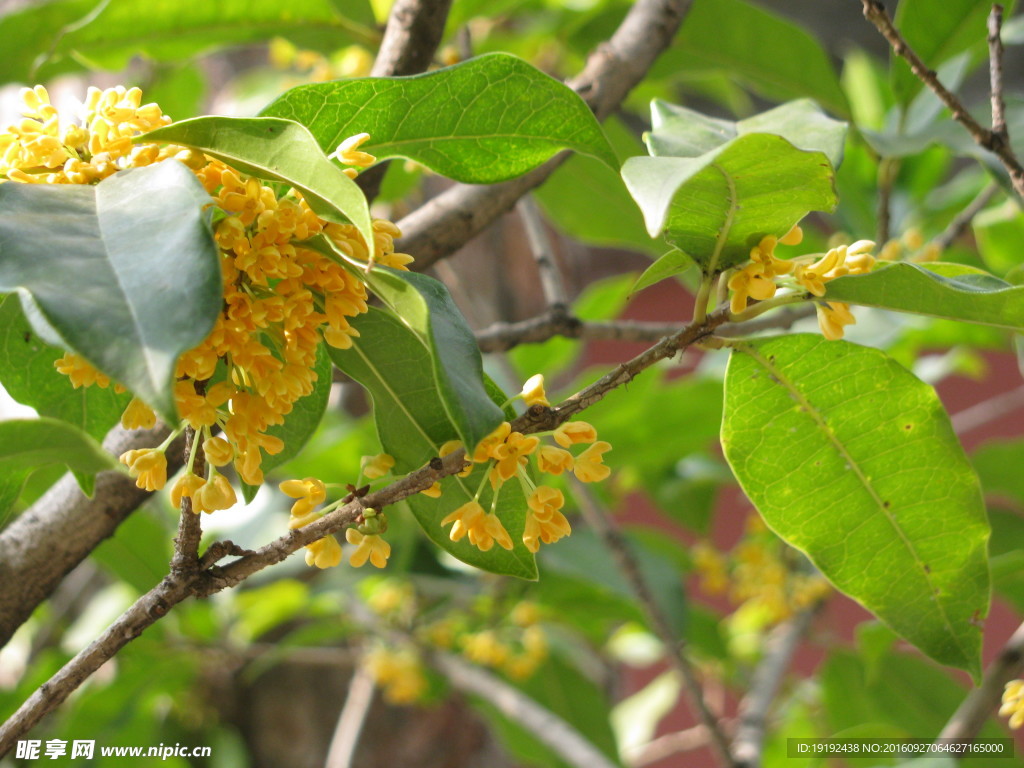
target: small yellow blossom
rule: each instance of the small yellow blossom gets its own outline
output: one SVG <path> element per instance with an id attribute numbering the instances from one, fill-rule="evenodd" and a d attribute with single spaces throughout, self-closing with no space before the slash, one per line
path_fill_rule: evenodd
<path id="1" fill-rule="evenodd" d="M 533 554 L 539 550 L 540 542 L 550 544 L 571 533 L 571 527 L 560 510 L 564 503 L 564 498 L 560 490 L 540 485 L 530 496 L 527 502 L 529 510 L 522 539 L 524 544 Z"/>
<path id="2" fill-rule="evenodd" d="M 566 471 L 572 470 L 574 464 L 574 460 L 572 455 L 569 451 L 551 446 L 545 445 L 540 448 L 538 452 L 538 467 L 541 472 L 554 475 L 559 475 Z"/>
<path id="3" fill-rule="evenodd" d="M 796 266 L 794 276 L 798 284 L 812 294 L 819 297 L 825 294 L 824 284 L 829 278 L 825 276 L 841 263 L 845 255 L 845 248 L 832 248 L 823 257 L 813 264 L 801 264 Z"/>
<path id="4" fill-rule="evenodd" d="M 694 568 L 701 577 L 701 585 L 705 592 L 711 595 L 722 594 L 727 590 L 729 582 L 728 577 L 728 572 L 725 559 L 720 552 L 707 542 L 700 542 L 693 547 L 691 554 L 693 559 Z"/>
<path id="5" fill-rule="evenodd" d="M 123 428 L 127 430 L 142 429 L 152 429 L 156 423 L 156 415 L 154 411 L 142 401 L 137 398 L 133 398 L 129 403 L 121 417 L 121 424 Z"/>
<path id="6" fill-rule="evenodd" d="M 509 647 L 501 642 L 493 630 L 484 630 L 479 632 L 467 634 L 461 640 L 464 655 L 471 661 L 481 665 L 497 667 L 502 665 L 509 656 Z"/>
<path id="7" fill-rule="evenodd" d="M 291 515 L 295 517 L 302 517 L 308 514 L 326 499 L 326 488 L 323 482 L 313 477 L 308 477 L 302 480 L 288 480 L 280 483 L 279 488 L 286 495 L 297 500 L 291 508 Z"/>
<path id="8" fill-rule="evenodd" d="M 595 428 L 587 422 L 581 421 L 574 421 L 564 423 L 553 432 L 553 436 L 556 442 L 564 448 L 568 448 L 576 444 L 586 444 L 593 443 L 597 438 L 597 433 Z"/>
<path id="9" fill-rule="evenodd" d="M 369 560 L 376 568 L 384 568 L 391 553 L 391 546 L 378 534 L 364 534 L 353 528 L 347 528 L 346 533 L 346 541 L 357 548 L 350 556 L 349 563 L 354 567 L 361 567 Z"/>
<path id="10" fill-rule="evenodd" d="M 491 454 L 496 461 L 495 470 L 502 481 L 507 481 L 516 475 L 520 467 L 524 466 L 528 461 L 527 457 L 535 451 L 540 442 L 539 438 L 532 436 L 526 436 L 518 432 L 513 432 L 508 435 L 505 442 L 492 449 Z"/>
<path id="11" fill-rule="evenodd" d="M 206 482 L 205 478 L 190 472 L 185 471 L 178 479 L 172 487 L 170 493 L 171 502 L 174 507 L 179 508 L 183 497 L 193 498 L 195 494 Z M 196 513 L 199 511 L 192 505 L 192 511 Z"/>
<path id="12" fill-rule="evenodd" d="M 489 461 L 492 457 L 492 453 L 498 446 L 502 445 L 511 432 L 511 426 L 509 422 L 503 422 L 477 445 L 472 456 L 472 462 L 481 463 Z"/>
<path id="13" fill-rule="evenodd" d="M 524 600 L 517 603 L 511 610 L 510 617 L 513 622 L 519 626 L 524 627 L 530 627 L 540 622 L 541 614 L 539 606 L 533 602 Z"/>
<path id="14" fill-rule="evenodd" d="M 68 376 L 74 388 L 85 387 L 95 385 L 106 389 L 110 384 L 110 379 L 96 369 L 83 358 L 73 353 L 65 353 L 62 358 L 54 363 L 55 368 L 61 373 Z"/>
<path id="15" fill-rule="evenodd" d="M 598 441 L 589 447 L 575 459 L 573 471 L 576 477 L 582 482 L 597 482 L 605 479 L 610 475 L 611 469 L 603 464 L 603 454 L 613 447 L 607 441 Z"/>
<path id="16" fill-rule="evenodd" d="M 439 457 L 444 458 L 455 451 L 463 448 L 463 443 L 459 440 L 450 440 L 441 445 L 439 452 Z M 460 472 L 458 473 L 458 477 L 467 477 L 472 471 L 472 465 L 467 461 L 465 468 Z"/>
<path id="17" fill-rule="evenodd" d="M 775 295 L 777 287 L 770 275 L 765 273 L 765 267 L 759 263 L 752 263 L 735 273 L 728 281 L 728 288 L 734 292 L 730 302 L 730 310 L 734 315 L 746 310 L 748 298 L 759 300 L 765 300 Z"/>
<path id="18" fill-rule="evenodd" d="M 456 542 L 468 535 L 470 543 L 482 551 L 489 551 L 495 542 L 508 551 L 513 549 L 513 543 L 507 531 L 494 513 L 486 513 L 478 501 L 471 501 L 461 506 L 442 520 L 440 524 L 444 526 L 454 523 L 449 535 L 450 540 Z"/>
<path id="19" fill-rule="evenodd" d="M 1006 683 L 1002 698 L 1002 704 L 999 710 L 999 716 L 1009 716 L 1009 726 L 1013 729 L 1019 728 L 1024 722 L 1024 680 L 1017 679 Z"/>
<path id="20" fill-rule="evenodd" d="M 214 472 L 212 477 L 201 487 L 192 494 L 192 501 L 193 511 L 209 513 L 230 508 L 237 503 L 237 497 L 231 484 L 224 475 Z"/>
<path id="21" fill-rule="evenodd" d="M 395 465 L 395 459 L 387 453 L 381 453 L 374 456 L 363 456 L 361 460 L 362 471 L 364 476 L 368 479 L 376 479 L 388 474 Z"/>
<path id="22" fill-rule="evenodd" d="M 540 405 L 551 406 L 546 396 L 544 378 L 543 374 L 536 374 L 528 379 L 524 385 L 520 395 L 527 406 Z"/>
<path id="23" fill-rule="evenodd" d="M 326 569 L 339 565 L 342 559 L 342 547 L 332 534 L 306 545 L 305 560 L 308 566 Z"/>
<path id="24" fill-rule="evenodd" d="M 816 310 L 819 327 L 824 337 L 829 340 L 837 340 L 842 338 L 844 334 L 844 326 L 856 323 L 856 319 L 850 311 L 848 304 L 841 302 L 821 302 L 816 304 Z"/>
<path id="25" fill-rule="evenodd" d="M 231 463 L 234 457 L 234 450 L 229 442 L 220 437 L 213 437 L 203 441 L 203 450 L 207 461 L 214 466 L 221 467 Z"/>
<path id="26" fill-rule="evenodd" d="M 791 246 L 799 245 L 803 240 L 803 229 L 798 225 L 794 225 L 788 233 L 778 240 L 782 245 Z"/>
<path id="27" fill-rule="evenodd" d="M 120 457 L 120 461 L 127 466 L 130 476 L 136 480 L 137 487 L 149 491 L 161 490 L 167 482 L 167 467 L 166 456 L 162 450 L 152 449 L 136 449 L 124 452 Z"/>
<path id="28" fill-rule="evenodd" d="M 376 163 L 376 157 L 368 153 L 358 150 L 360 146 L 370 139 L 370 133 L 361 133 L 345 139 L 329 157 L 336 158 L 345 165 L 361 167 L 368 167 Z"/>
<path id="29" fill-rule="evenodd" d="M 442 494 L 442 489 L 439 481 L 436 481 L 429 487 L 420 492 L 421 494 L 430 498 L 440 498 Z"/>

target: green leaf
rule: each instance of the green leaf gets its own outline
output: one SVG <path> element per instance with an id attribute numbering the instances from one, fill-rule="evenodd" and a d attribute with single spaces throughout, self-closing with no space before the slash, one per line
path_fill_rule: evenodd
<path id="1" fill-rule="evenodd" d="M 286 4 L 275 0 L 148 0 L 143 11 L 133 0 L 109 0 L 93 6 L 97 9 L 77 23 L 65 29 L 53 51 L 53 55 L 86 60 L 93 67 L 116 70 L 126 67 L 134 55 L 144 55 L 155 60 L 179 60 L 228 46 L 263 41 L 279 36 L 292 37 L 314 33 L 334 36 L 336 46 L 344 39 L 373 39 L 374 33 L 364 25 L 372 24 L 372 16 L 365 2 L 352 1 L 346 4 L 348 13 L 341 15 L 329 0 L 290 0 Z"/>
<path id="2" fill-rule="evenodd" d="M 348 137 L 365 131 L 372 137 L 360 148 L 380 158 L 399 156 L 413 159 L 448 177 L 467 183 L 492 183 L 518 176 L 536 167 L 564 148 L 593 156 L 613 167 L 617 166 L 615 155 L 591 111 L 573 90 L 513 55 L 487 54 L 437 71 L 411 77 L 350 79 L 295 87 L 265 108 L 261 114 L 292 119 L 307 126 L 323 148 L 332 150 Z"/>
<path id="3" fill-rule="evenodd" d="M 309 205 L 318 216 L 329 221 L 354 224 L 372 250 L 374 239 L 368 204 L 360 188 L 325 156 L 307 129 L 292 121 L 275 118 L 201 117 L 170 124 L 137 138 L 141 142 L 168 142 L 190 146 L 219 159 L 237 169 L 263 179 L 282 181 L 300 190 Z"/>
<path id="4" fill-rule="evenodd" d="M 992 7 L 991 0 L 946 0 L 939 5 L 927 0 L 900 0 L 894 19 L 895 25 L 911 49 L 915 51 L 927 67 L 934 69 L 945 60 L 969 48 L 983 43 L 986 38 L 986 18 Z M 912 73 L 908 64 L 893 54 L 891 68 L 893 90 L 898 102 L 908 104 L 923 87 L 921 81 Z M 1005 4 L 1007 19 L 1012 13 L 1013 1 Z"/>
<path id="5" fill-rule="evenodd" d="M 784 138 L 799 149 L 823 152 L 835 169 L 842 163 L 846 124 L 828 117 L 813 101 L 806 99 L 793 101 L 746 119 L 735 122 L 708 117 L 701 113 L 656 99 L 652 103 L 652 129 L 645 137 L 651 156 L 698 157 L 719 147 L 738 136 L 756 133 L 773 134 Z"/>
<path id="6" fill-rule="evenodd" d="M 371 307 L 369 312 L 353 320 L 352 324 L 360 333 L 350 350 L 328 350 L 335 365 L 365 387 L 371 394 L 378 431 L 384 450 L 396 459 L 395 473 L 404 473 L 416 469 L 437 455 L 442 443 L 460 436 L 435 379 L 435 361 L 421 337 L 398 318 L 388 312 Z M 450 477 L 442 481 L 442 496 L 436 500 L 418 494 L 406 500 L 420 524 L 432 541 L 462 561 L 488 571 L 535 580 L 537 573 L 533 556 L 520 541 L 525 524 L 526 501 L 518 483 L 508 482 L 501 489 L 496 511 L 516 545 L 511 552 L 496 546 L 487 552 L 481 552 L 466 541 L 450 542 L 447 530 L 440 525 L 441 519 L 472 498 L 486 476 L 485 467 L 480 464 L 468 478 Z M 489 485 L 485 481 L 480 503 L 488 510 L 492 499 Z M 496 409 L 492 427 L 502 420 L 500 409 Z"/>
<path id="7" fill-rule="evenodd" d="M 129 393 L 116 394 L 112 388 L 87 387 L 73 388 L 68 378 L 55 370 L 54 362 L 61 357 L 62 351 L 46 345 L 32 330 L 14 296 L 0 297 L 0 382 L 12 398 L 25 405 L 32 407 L 41 415 L 65 421 L 81 429 L 98 441 L 102 441 L 109 429 L 116 424 L 131 398 Z"/>
<path id="8" fill-rule="evenodd" d="M 765 235 L 782 236 L 810 210 L 831 211 L 835 206 L 834 173 L 825 154 L 800 150 L 780 136 L 765 134 L 745 134 L 697 157 L 638 157 L 629 159 L 621 170 L 627 186 L 643 212 L 649 233 L 654 236 L 664 231 L 666 239 L 707 270 L 716 272 L 749 259 L 749 250 Z"/>
<path id="9" fill-rule="evenodd" d="M 776 100 L 810 96 L 835 113 L 847 116 L 849 108 L 828 55 L 817 40 L 800 26 L 744 0 L 696 0 L 686 17 L 672 49 L 662 56 L 650 74 L 654 78 L 678 72 L 692 73 L 712 69 L 727 71 L 731 78 L 743 81 L 758 92 Z"/>
<path id="10" fill-rule="evenodd" d="M 96 5 L 95 0 L 57 0 L 53 2 L 30 4 L 16 11 L 4 14 L 0 20 L 0 37 L 4 42 L 4 53 L 0 60 L 0 83 L 16 82 L 29 83 L 47 79 L 61 72 L 80 67 L 73 62 L 64 62 L 62 67 L 46 67 L 44 73 L 39 72 L 43 57 L 40 53 L 50 50 L 59 37 L 62 28 L 79 19 Z"/>
<path id="11" fill-rule="evenodd" d="M 70 469 L 91 474 L 104 470 L 118 469 L 121 465 L 93 439 L 76 427 L 60 420 L 42 417 L 37 419 L 20 419 L 0 421 L 0 468 L 7 470 L 33 470 L 53 463 L 64 464 Z"/>
<path id="12" fill-rule="evenodd" d="M 154 407 L 170 423 L 177 421 L 172 388 L 177 357 L 206 338 L 221 308 L 221 282 L 218 253 L 209 227 L 209 198 L 194 175 L 179 162 L 164 162 L 152 166 L 120 172 L 93 186 L 0 184 L 0 253 L 0 292 L 20 291 L 24 301 L 60 336 L 64 344 Z"/>
<path id="13" fill-rule="evenodd" d="M 979 484 L 934 390 L 877 350 L 804 334 L 741 344 L 732 353 L 726 375 L 722 444 L 727 458 L 743 488 L 773 530 L 808 556 L 838 589 L 855 598 L 905 638 L 938 661 L 980 674 L 981 621 L 988 612 L 989 588 L 987 549 L 989 530 Z"/>
<path id="14" fill-rule="evenodd" d="M 884 265 L 867 274 L 842 277 L 828 283 L 826 287 L 826 299 L 1013 329 L 1024 329 L 1024 286 L 1013 286 L 979 270 L 955 264 L 932 263 L 927 266 L 902 262 Z"/>
<path id="15" fill-rule="evenodd" d="M 316 379 L 313 392 L 296 401 L 282 424 L 271 426 L 265 434 L 282 439 L 284 446 L 283 450 L 276 454 L 268 454 L 261 448 L 262 456 L 261 469 L 265 474 L 289 461 L 301 452 L 319 425 L 326 410 L 332 383 L 332 363 L 324 343 L 317 346 L 317 356 L 314 368 Z M 250 503 L 258 492 L 259 486 L 250 485 L 242 480 L 241 485 L 246 503 Z"/>
<path id="16" fill-rule="evenodd" d="M 348 262 L 328 238 L 320 235 L 306 244 L 339 261 L 348 268 L 358 270 L 359 276 L 414 335 L 428 353 L 436 388 L 449 421 L 456 428 L 456 436 L 467 446 L 475 446 L 503 420 L 503 413 L 488 394 L 483 383 L 482 365 L 475 338 L 444 285 L 435 279 L 419 273 L 392 269 L 378 265 L 369 272 Z"/>
<path id="17" fill-rule="evenodd" d="M 677 248 L 673 248 L 655 260 L 637 279 L 631 289 L 631 293 L 636 293 L 648 287 L 668 278 L 681 273 L 695 266 L 694 260 L 688 255 Z"/>

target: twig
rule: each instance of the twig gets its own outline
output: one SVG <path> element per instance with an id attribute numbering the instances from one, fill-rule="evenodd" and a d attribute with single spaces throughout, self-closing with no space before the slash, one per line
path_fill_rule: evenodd
<path id="1" fill-rule="evenodd" d="M 891 237 L 891 196 L 899 165 L 899 161 L 894 158 L 883 158 L 880 162 L 878 170 L 878 194 L 876 240 L 880 245 L 886 243 Z"/>
<path id="2" fill-rule="evenodd" d="M 960 435 L 964 434 L 994 421 L 1024 406 L 1024 384 L 1012 390 L 1000 394 L 964 409 L 951 416 L 951 421 L 955 432 Z"/>
<path id="3" fill-rule="evenodd" d="M 998 183 L 992 182 L 983 188 L 968 205 L 953 218 L 942 233 L 933 241 L 942 251 L 946 250 L 960 235 L 964 233 L 973 220 L 985 207 L 999 191 L 1000 187 Z"/>
<path id="4" fill-rule="evenodd" d="M 347 695 L 329 746 L 325 768 L 351 768 L 354 755 L 368 714 L 373 701 L 375 686 L 373 678 L 365 667 L 357 665 L 350 681 Z"/>
<path id="5" fill-rule="evenodd" d="M 63 578 L 105 539 L 113 535 L 119 525 L 152 494 L 138 488 L 127 473 L 108 470 L 97 475 L 93 498 L 85 497 L 71 473 L 66 475 L 0 533 L 0 608 L 0 646 L 5 645 L 14 632 L 53 591 Z M 126 431 L 117 425 L 104 440 L 104 449 L 116 456 L 128 450 L 155 446 L 170 434 L 165 426 L 150 430 Z M 180 438 L 168 448 L 168 470 L 171 474 L 179 468 L 182 442 Z"/>
<path id="6" fill-rule="evenodd" d="M 873 24 L 889 43 L 895 53 L 906 60 L 915 76 L 934 92 L 951 111 L 954 119 L 965 127 L 978 145 L 994 153 L 1000 160 L 1008 172 L 1014 189 L 1020 197 L 1024 199 L 1024 169 L 1004 136 L 981 126 L 954 94 L 949 91 L 939 80 L 934 70 L 929 69 L 920 58 L 909 46 L 896 29 L 880 0 L 862 0 L 864 17 Z"/>
<path id="7" fill-rule="evenodd" d="M 945 726 L 940 734 L 939 739 L 970 739 L 976 737 L 987 720 L 1000 701 L 1006 683 L 1020 675 L 1024 669 L 1024 623 L 1014 633 L 1003 648 L 998 656 L 986 669 L 981 685 L 972 689 Z"/>
<path id="8" fill-rule="evenodd" d="M 593 340 L 611 340 L 649 343 L 679 332 L 684 326 L 680 323 L 661 323 L 624 320 L 585 322 L 574 316 L 547 312 L 539 316 L 515 323 L 498 322 L 477 332 L 476 338 L 481 351 L 490 353 L 504 351 L 524 343 L 540 343 L 556 336 L 574 339 Z"/>
<path id="9" fill-rule="evenodd" d="M 546 229 L 538 206 L 530 195 L 525 195 L 516 205 L 525 230 L 530 247 L 538 268 L 542 290 L 549 312 L 554 316 L 567 314 L 568 303 L 560 271 L 555 259 L 552 241 Z"/>
<path id="10" fill-rule="evenodd" d="M 422 270 L 453 253 L 512 207 L 523 194 L 543 183 L 569 155 L 562 153 L 530 173 L 510 181 L 488 186 L 459 184 L 434 198 L 397 223 L 404 235 L 396 244 L 396 249 L 415 255 L 414 269 Z M 693 0 L 638 0 L 631 8 L 611 39 L 591 54 L 582 74 L 567 83 L 583 97 L 599 119 L 603 119 L 614 111 L 628 92 L 643 79 L 655 60 L 670 44 Z"/>
<path id="11" fill-rule="evenodd" d="M 193 510 L 192 498 L 186 496 L 181 498 L 178 534 L 174 541 L 174 551 L 170 564 L 171 575 L 184 576 L 196 573 L 199 569 L 199 548 L 202 536 L 202 525 L 199 514 Z M 197 434 L 191 426 L 185 428 L 185 446 L 183 454 L 183 462 L 188 465 L 190 453 L 195 453 L 191 466 L 196 474 L 202 477 L 206 472 L 205 454 L 201 443 L 197 443 L 197 439 L 201 437 L 202 433 Z M 206 382 L 196 382 L 196 395 L 204 395 Z"/>
<path id="12" fill-rule="evenodd" d="M 732 748 L 732 752 L 738 766 L 745 768 L 760 768 L 763 749 L 763 744 L 769 709 L 777 693 L 784 675 L 801 640 L 809 629 L 814 612 L 813 608 L 800 612 L 774 629 L 767 640 L 763 656 L 756 668 L 748 692 L 740 702 L 738 725 Z"/>
<path id="13" fill-rule="evenodd" d="M 1003 6 L 999 4 L 993 4 L 987 22 L 990 71 L 990 88 L 992 119 L 992 132 L 1004 145 L 1009 143 L 1007 127 L 1005 117 L 1005 103 L 1003 93 L 1003 56 L 1004 50 L 1001 38 L 1001 31 L 1003 20 Z"/>
<path id="14" fill-rule="evenodd" d="M 662 735 L 641 746 L 635 750 L 631 750 L 626 762 L 633 768 L 641 768 L 646 765 L 659 762 L 673 755 L 702 748 L 708 745 L 707 729 L 702 725 L 697 725 L 687 729 Z"/>
<path id="15" fill-rule="evenodd" d="M 576 768 L 616 768 L 616 764 L 595 747 L 574 728 L 556 715 L 491 673 L 471 665 L 452 655 L 443 653 L 435 653 L 430 656 L 433 664 L 440 669 L 455 687 L 467 693 L 483 698 L 506 716 L 526 728 L 535 738 L 548 746 L 570 765 Z"/>
<path id="16" fill-rule="evenodd" d="M 601 537 L 633 591 L 648 618 L 651 627 L 664 644 L 670 664 L 680 676 L 690 708 L 696 714 L 708 733 L 710 743 L 724 766 L 737 766 L 730 752 L 727 738 L 722 730 L 718 719 L 706 703 L 702 687 L 696 672 L 685 653 L 685 641 L 674 632 L 664 612 L 655 599 L 635 557 L 621 532 L 600 506 L 588 488 L 574 478 L 569 478 L 582 513 L 589 526 Z"/>

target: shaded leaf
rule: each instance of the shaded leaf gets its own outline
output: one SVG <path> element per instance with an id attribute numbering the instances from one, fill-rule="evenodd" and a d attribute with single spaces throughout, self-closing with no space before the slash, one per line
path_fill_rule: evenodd
<path id="1" fill-rule="evenodd" d="M 179 60 L 232 45 L 269 40 L 274 37 L 307 37 L 311 34 L 330 35 L 336 47 L 345 39 L 372 39 L 373 15 L 366 0 L 352 0 L 346 3 L 344 15 L 328 0 L 290 0 L 286 4 L 273 0 L 219 0 L 215 2 L 200 0 L 148 0 L 143 11 L 133 0 L 109 0 L 103 4 L 92 3 L 96 10 L 63 32 L 52 55 L 84 59 L 96 68 L 123 69 L 133 56 L 141 54 L 157 60 Z"/>
<path id="2" fill-rule="evenodd" d="M 360 333 L 350 350 L 328 350 L 335 365 L 369 390 L 374 404 L 374 415 L 383 449 L 396 459 L 395 473 L 405 473 L 418 468 L 435 456 L 444 442 L 458 437 L 458 431 L 440 394 L 430 349 L 414 331 L 396 317 L 382 310 L 371 308 L 369 312 L 353 320 L 352 324 Z M 461 560 L 484 570 L 530 579 L 537 578 L 534 557 L 520 541 L 525 524 L 526 501 L 518 482 L 508 482 L 501 488 L 496 511 L 516 546 L 509 552 L 496 545 L 489 552 L 480 552 L 465 539 L 452 543 L 448 537 L 449 528 L 442 528 L 440 520 L 473 498 L 478 487 L 485 486 L 479 502 L 489 510 L 492 496 L 483 465 L 479 465 L 468 478 L 450 477 L 442 481 L 442 497 L 434 499 L 418 494 L 406 500 L 429 539 Z M 492 405 L 498 413 L 493 426 L 502 420 L 500 409 Z"/>
<path id="3" fill-rule="evenodd" d="M 469 183 L 492 183 L 518 176 L 541 164 L 563 148 L 594 156 L 614 168 L 618 162 L 591 111 L 574 91 L 517 57 L 497 53 L 484 55 L 444 69 L 412 77 L 350 79 L 294 87 L 263 110 L 262 114 L 290 119 L 307 126 L 325 150 L 332 150 L 348 137 L 365 131 L 372 137 L 360 148 L 380 158 L 398 156 L 411 158 L 450 178 Z"/>
<path id="4" fill-rule="evenodd" d="M 779 100 L 806 96 L 813 98 L 835 113 L 847 115 L 849 108 L 828 55 L 817 40 L 800 26 L 744 0 L 696 0 L 686 17 L 672 48 L 662 56 L 650 73 L 653 78 L 677 72 L 693 73 L 709 69 L 725 70 L 731 78 L 740 79 L 761 94 Z"/>
<path id="5" fill-rule="evenodd" d="M 966 669 L 976 676 L 980 671 L 980 622 L 988 612 L 989 586 L 987 559 L 988 525 L 978 479 L 964 454 L 935 391 L 879 351 L 809 335 L 796 335 L 742 344 L 734 350 L 728 366 L 722 436 L 725 454 L 744 490 L 773 530 L 808 556 L 838 588 L 859 601 L 901 635 L 940 662 Z"/>
<path id="6" fill-rule="evenodd" d="M 826 287 L 826 298 L 868 306 L 1015 329 L 1024 328 L 1024 286 L 1013 286 L 979 270 L 955 264 L 932 263 L 927 266 L 901 262 L 884 265 L 864 275 L 847 276 L 829 282 Z"/>
<path id="7" fill-rule="evenodd" d="M 170 124 L 137 138 L 141 142 L 171 142 L 195 148 L 244 172 L 263 179 L 282 181 L 300 190 L 313 211 L 325 220 L 355 225 L 372 250 L 374 241 L 368 203 L 359 187 L 325 156 L 307 129 L 292 121 L 273 118 L 201 117 Z"/>
<path id="8" fill-rule="evenodd" d="M 158 410 L 168 422 L 176 422 L 172 387 L 177 356 L 204 340 L 220 310 L 221 284 L 218 256 L 209 226 L 208 197 L 194 175 L 178 162 L 164 162 L 151 166 L 123 171 L 94 186 L 0 184 L 0 205 L 6 214 L 0 221 L 0 291 L 18 291 L 60 336 L 64 346 L 76 352 Z"/>
<path id="9" fill-rule="evenodd" d="M 61 72 L 80 68 L 79 64 L 69 61 L 62 62 L 62 66 L 47 65 L 39 52 L 50 50 L 58 38 L 62 28 L 79 19 L 96 6 L 95 0 L 57 0 L 53 2 L 30 4 L 13 12 L 5 13 L 0 19 L 0 40 L 4 40 L 4 54 L 0 58 L 0 83 L 14 82 L 27 83 L 47 79 Z"/>

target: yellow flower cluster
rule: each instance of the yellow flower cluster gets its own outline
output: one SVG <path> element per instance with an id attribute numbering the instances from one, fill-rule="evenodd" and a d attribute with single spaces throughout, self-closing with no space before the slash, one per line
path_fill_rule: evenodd
<path id="1" fill-rule="evenodd" d="M 829 583 L 820 575 L 797 572 L 786 562 L 783 542 L 767 530 L 760 518 L 755 514 L 748 520 L 747 535 L 731 552 L 728 558 L 707 542 L 698 542 L 691 551 L 695 571 L 700 575 L 702 588 L 709 594 L 722 594 L 728 591 L 731 600 L 749 613 L 757 613 L 764 625 L 774 624 L 786 619 L 796 612 L 814 605 L 831 592 Z"/>
<path id="2" fill-rule="evenodd" d="M 201 476 L 194 474 L 192 460 L 172 491 L 172 499 L 191 498 L 193 512 L 222 510 L 236 503 L 234 491 L 217 468 L 231 463 L 245 483 L 262 484 L 262 455 L 279 453 L 285 445 L 268 431 L 283 422 L 297 400 L 313 391 L 317 376 L 314 369 L 319 341 L 344 350 L 358 334 L 348 320 L 367 310 L 365 283 L 325 256 L 296 244 L 322 232 L 353 259 L 368 261 L 371 251 L 354 226 L 328 223 L 316 216 L 296 189 L 279 196 L 273 188 L 212 158 L 180 146 L 132 143 L 133 138 L 171 122 L 156 104 L 143 104 L 139 88 L 89 89 L 77 121 L 62 120 L 43 86 L 21 90 L 23 119 L 0 132 L 0 179 L 25 183 L 94 184 L 120 170 L 176 158 L 194 171 L 222 214 L 214 227 L 223 281 L 223 308 L 206 340 L 179 358 L 174 395 L 178 412 L 207 450 L 207 472 Z M 121 458 L 140 487 L 157 491 L 167 482 L 164 452 L 168 443 L 156 449 L 126 452 Z M 403 270 L 412 258 L 394 251 L 394 240 L 400 233 L 393 223 L 378 220 L 373 223 L 376 261 Z M 54 364 L 76 386 L 109 386 L 111 380 L 78 355 L 69 352 Z M 376 160 L 358 148 L 368 137 L 364 133 L 345 141 L 335 154 L 351 175 Z M 133 399 L 121 417 L 125 428 L 152 428 L 157 417 L 145 403 Z M 324 543 L 316 563 L 335 560 L 337 552 Z M 214 430 L 220 430 L 225 438 L 214 438 Z"/>
<path id="3" fill-rule="evenodd" d="M 728 281 L 728 288 L 733 292 L 729 308 L 734 315 L 745 311 L 750 299 L 764 301 L 775 296 L 779 285 L 777 278 L 783 278 L 782 284 L 821 298 L 826 294 L 825 283 L 838 277 L 869 272 L 876 261 L 870 252 L 876 246 L 872 241 L 861 240 L 849 245 L 840 245 L 833 248 L 816 260 L 813 256 L 805 259 L 789 260 L 776 258 L 775 249 L 778 244 L 797 245 L 802 241 L 802 229 L 796 227 L 781 239 L 767 235 L 750 252 L 751 262 L 733 274 Z M 823 335 L 830 340 L 843 338 L 844 326 L 856 323 L 847 303 L 819 301 L 816 305 L 819 326 Z"/>
<path id="4" fill-rule="evenodd" d="M 1006 683 L 1002 698 L 1002 703 L 998 713 L 1002 717 L 1009 716 L 1008 725 L 1013 729 L 1020 728 L 1024 721 L 1024 680 L 1017 679 Z"/>
<path id="5" fill-rule="evenodd" d="M 419 655 L 411 648 L 392 649 L 384 646 L 378 646 L 368 652 L 363 661 L 366 669 L 382 689 L 385 699 L 393 704 L 410 704 L 421 698 L 429 687 Z"/>
<path id="6" fill-rule="evenodd" d="M 373 55 L 366 49 L 356 45 L 349 46 L 338 51 L 329 57 L 319 52 L 308 49 L 300 49 L 290 42 L 282 38 L 276 38 L 271 41 L 269 48 L 269 56 L 271 64 L 278 69 L 285 70 L 289 69 L 302 74 L 300 82 L 320 82 L 342 78 L 369 76 L 373 62 Z"/>
<path id="7" fill-rule="evenodd" d="M 535 485 L 526 469 L 530 456 L 536 456 L 536 466 L 540 472 L 558 476 L 571 470 L 580 482 L 598 482 L 608 477 L 611 469 L 603 463 L 603 454 L 612 448 L 607 441 L 598 441 L 595 427 L 585 422 L 565 422 L 550 434 L 559 447 L 542 445 L 539 437 L 512 431 L 510 422 L 504 422 L 478 444 L 467 456 L 474 463 L 489 465 L 486 477 L 493 491 L 491 510 L 487 512 L 479 502 L 483 481 L 473 500 L 464 504 L 442 519 L 441 526 L 453 525 L 448 536 L 453 542 L 465 538 L 483 552 L 489 551 L 495 543 L 508 550 L 513 549 L 513 540 L 495 511 L 502 484 L 516 477 L 527 495 L 527 515 L 522 540 L 527 549 L 536 554 L 541 543 L 550 544 L 571 533 L 571 527 L 561 510 L 565 503 L 562 491 L 549 486 Z M 529 380 L 522 394 L 528 405 L 547 404 L 542 377 L 536 376 Z M 442 457 L 461 447 L 459 441 L 450 441 L 439 450 Z M 567 449 L 585 443 L 586 448 L 575 456 Z M 468 466 L 460 476 L 467 476 L 471 470 Z"/>

